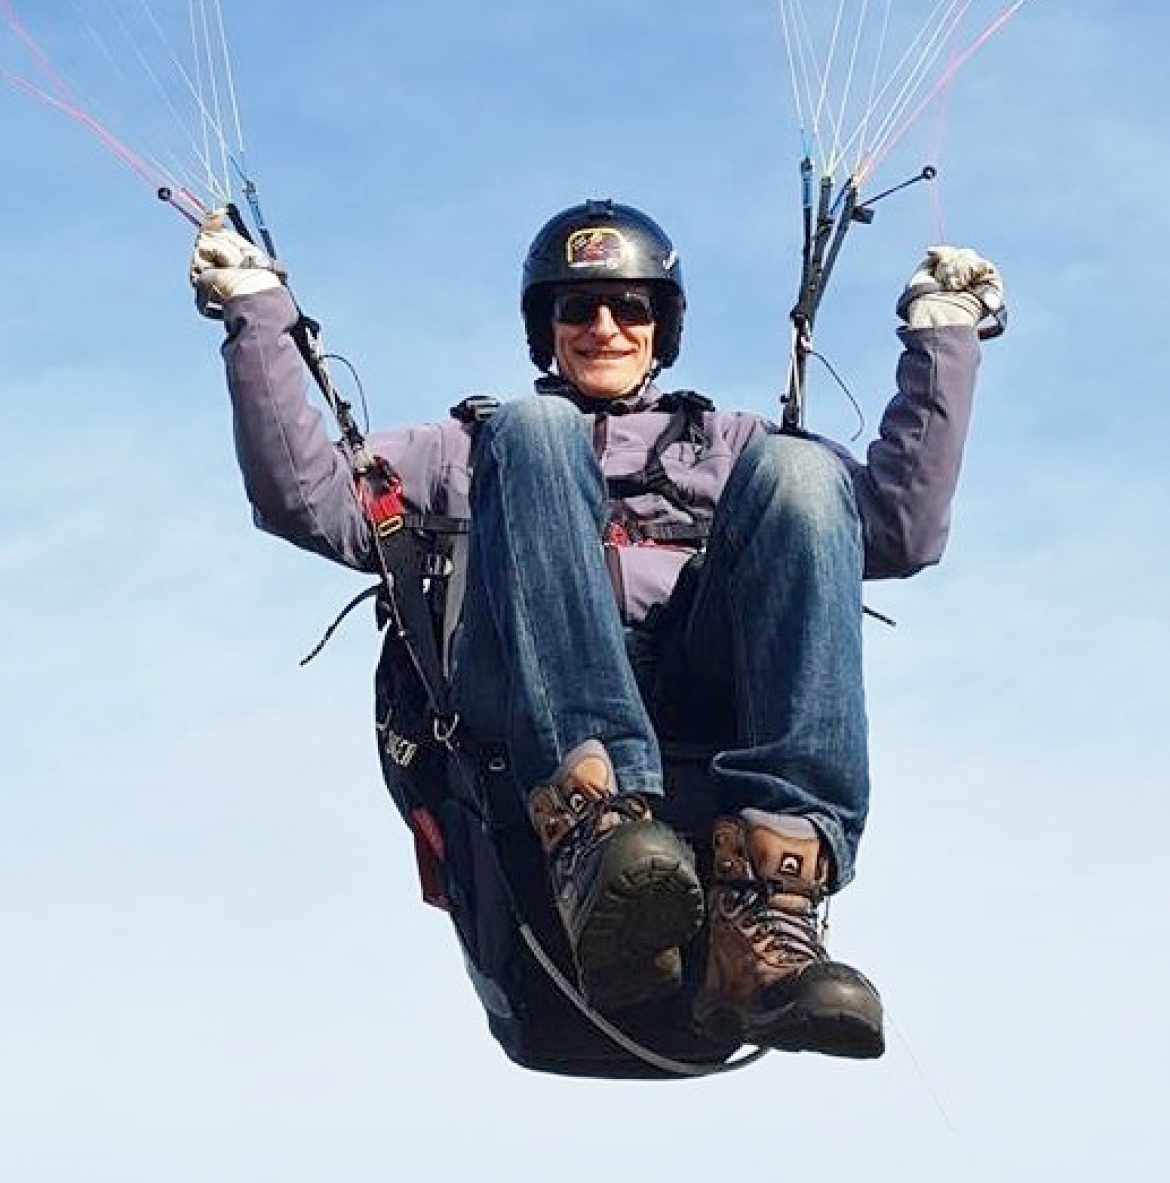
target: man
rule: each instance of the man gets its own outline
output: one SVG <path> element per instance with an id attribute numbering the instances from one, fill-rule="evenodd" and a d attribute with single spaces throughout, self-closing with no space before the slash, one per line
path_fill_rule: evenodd
<path id="1" fill-rule="evenodd" d="M 881 1002 L 864 975 L 829 958 L 821 939 L 820 904 L 852 879 L 870 794 L 860 640 L 862 578 L 908 576 L 941 557 L 973 395 L 980 322 L 1002 302 L 998 273 L 972 251 L 936 247 L 916 273 L 898 308 L 905 321 L 897 390 L 864 465 L 824 440 L 781 432 L 756 414 L 718 411 L 691 391 L 664 396 L 654 379 L 678 357 L 686 300 L 677 253 L 661 228 L 639 210 L 594 200 L 556 214 L 537 234 L 524 265 L 522 309 L 531 357 L 543 374 L 535 397 L 506 403 L 476 429 L 453 421 L 393 431 L 370 441 L 401 478 L 407 499 L 417 511 L 471 518 L 466 593 L 451 688 L 467 734 L 502 740 L 542 851 L 581 987 L 592 1006 L 611 1015 L 673 994 L 683 979 L 683 957 L 706 922 L 705 970 L 694 1000 L 694 1023 L 713 1040 L 865 1058 L 884 1050 Z M 289 334 L 298 314 L 271 262 L 212 218 L 199 237 L 191 270 L 201 310 L 222 313 L 239 458 L 259 526 L 357 569 L 372 567 L 372 538 L 346 463 L 303 398 L 301 370 Z M 720 808 L 697 859 L 690 845 L 663 821 L 662 740 L 703 740 L 712 751 L 705 779 Z"/>

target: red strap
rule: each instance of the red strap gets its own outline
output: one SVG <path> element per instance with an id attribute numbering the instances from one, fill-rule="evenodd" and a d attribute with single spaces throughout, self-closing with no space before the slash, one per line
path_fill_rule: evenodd
<path id="1" fill-rule="evenodd" d="M 400 527 L 407 508 L 403 495 L 401 479 L 379 457 L 374 473 L 357 477 L 357 489 L 360 500 L 371 522 L 380 533 L 388 533 Z"/>
<path id="2" fill-rule="evenodd" d="M 450 911 L 450 902 L 445 889 L 444 858 L 445 846 L 440 828 L 433 815 L 426 808 L 419 807 L 410 812 L 409 822 L 414 838 L 415 853 L 422 897 L 424 902 L 446 911 Z"/>
<path id="3" fill-rule="evenodd" d="M 607 524 L 603 538 L 603 545 L 621 547 L 635 546 L 646 547 L 653 547 L 659 545 L 655 539 L 637 535 L 625 524 L 619 520 L 614 519 Z"/>

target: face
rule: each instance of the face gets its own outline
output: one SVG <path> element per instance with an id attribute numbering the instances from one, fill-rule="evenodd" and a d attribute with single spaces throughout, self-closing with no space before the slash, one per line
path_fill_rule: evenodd
<path id="1" fill-rule="evenodd" d="M 605 281 L 564 288 L 554 306 L 553 341 L 558 373 L 589 398 L 616 399 L 636 391 L 643 383 L 653 363 L 654 322 L 636 323 L 640 305 L 652 315 L 651 289 L 648 285 Z M 579 301 L 577 308 L 573 308 L 573 296 L 587 297 L 614 296 L 614 306 L 600 302 L 594 310 L 587 307 L 592 301 Z M 560 319 L 561 311 L 566 317 L 575 320 L 585 311 L 593 312 L 582 324 Z M 631 297 L 628 302 L 617 297 Z"/>

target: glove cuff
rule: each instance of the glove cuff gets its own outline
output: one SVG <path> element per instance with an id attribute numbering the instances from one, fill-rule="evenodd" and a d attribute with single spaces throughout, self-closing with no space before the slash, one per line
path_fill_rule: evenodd
<path id="1" fill-rule="evenodd" d="M 899 313 L 911 329 L 957 326 L 976 327 L 987 313 L 986 307 L 980 298 L 972 293 L 935 291 L 931 293 L 899 302 Z"/>
<path id="2" fill-rule="evenodd" d="M 222 319 L 225 302 L 236 297 L 250 295 L 282 286 L 282 279 L 273 271 L 262 268 L 219 268 L 210 270 L 195 278 L 194 283 L 197 308 L 202 315 L 212 319 Z"/>

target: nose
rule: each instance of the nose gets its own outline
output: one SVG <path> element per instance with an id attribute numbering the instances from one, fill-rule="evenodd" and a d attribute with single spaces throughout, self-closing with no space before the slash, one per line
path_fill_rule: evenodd
<path id="1" fill-rule="evenodd" d="M 611 310 L 607 304 L 601 302 L 598 306 L 592 321 L 589 326 L 592 336 L 608 338 L 620 333 L 620 327 L 615 319 Z"/>

